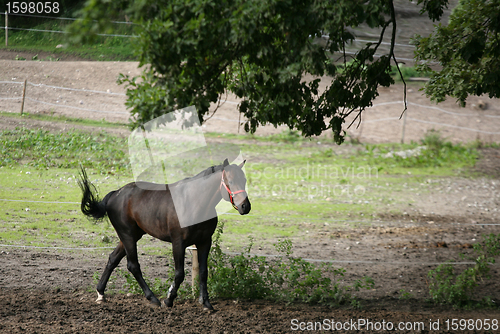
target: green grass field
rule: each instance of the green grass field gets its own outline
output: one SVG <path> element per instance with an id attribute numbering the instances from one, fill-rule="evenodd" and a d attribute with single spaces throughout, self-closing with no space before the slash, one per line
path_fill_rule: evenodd
<path id="1" fill-rule="evenodd" d="M 453 145 L 444 141 L 433 132 L 421 143 L 382 145 L 334 145 L 323 137 L 320 145 L 317 140 L 297 138 L 292 132 L 277 136 L 265 137 L 207 134 L 206 139 L 223 135 L 227 141 L 237 142 L 247 162 L 248 191 L 252 204 L 251 215 L 243 216 L 230 212 L 219 217 L 226 224 L 223 239 L 225 248 L 237 250 L 246 243 L 248 237 L 254 237 L 256 246 L 274 241 L 278 238 L 307 238 L 308 230 L 319 231 L 326 225 L 365 224 L 381 213 L 400 213 L 398 208 L 412 203 L 415 194 L 425 194 L 433 190 L 433 180 L 455 175 L 468 175 L 468 170 L 476 162 L 477 150 L 474 145 Z M 116 138 L 104 130 L 111 124 L 100 123 L 101 131 L 92 133 L 81 131 L 54 133 L 44 130 L 21 129 L 0 131 L 0 222 L 0 244 L 72 247 L 94 247 L 113 246 L 117 239 L 109 222 L 95 223 L 86 219 L 79 211 L 80 191 L 76 182 L 78 165 L 83 164 L 102 195 L 133 180 L 127 153 L 126 140 Z M 391 153 L 411 150 L 425 145 L 419 156 L 404 159 Z M 158 247 L 164 247 L 163 243 L 151 244 L 148 240 L 147 251 L 156 252 Z M 77 123 L 82 121 L 53 118 L 53 122 L 68 121 Z"/>

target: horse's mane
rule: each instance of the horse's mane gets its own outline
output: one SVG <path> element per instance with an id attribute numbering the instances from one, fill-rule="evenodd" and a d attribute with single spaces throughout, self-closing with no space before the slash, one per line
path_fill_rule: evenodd
<path id="1" fill-rule="evenodd" d="M 190 181 L 196 179 L 212 174 L 218 171 L 220 171 L 224 169 L 223 164 L 219 164 L 221 165 L 216 165 L 209 167 L 195 175 L 191 177 L 188 177 L 177 182 L 179 182 Z"/>
<path id="2" fill-rule="evenodd" d="M 197 176 L 203 173 L 203 176 L 207 176 L 211 174 L 224 169 L 223 164 L 219 165 L 215 165 L 210 167 L 198 174 L 197 175 Z"/>
<path id="3" fill-rule="evenodd" d="M 224 169 L 224 164 L 219 164 L 221 165 L 216 165 L 209 167 L 195 175 L 190 177 L 187 177 L 178 181 L 168 184 L 171 186 L 175 185 L 173 184 L 178 184 L 178 185 L 208 176 L 218 171 L 220 171 Z M 149 184 L 148 187 L 151 187 L 152 184 L 156 184 L 154 182 L 150 182 L 142 180 L 141 181 L 137 181 L 134 183 L 145 183 Z M 165 184 L 157 184 L 160 188 L 165 186 Z"/>

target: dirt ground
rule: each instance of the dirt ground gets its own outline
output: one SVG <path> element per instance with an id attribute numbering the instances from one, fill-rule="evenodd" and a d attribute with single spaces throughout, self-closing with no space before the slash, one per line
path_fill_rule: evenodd
<path id="1" fill-rule="evenodd" d="M 374 323 L 390 322 L 395 326 L 414 326 L 418 322 L 424 322 L 423 330 L 406 329 L 397 332 L 416 333 L 427 333 L 430 328 L 429 322 L 440 320 L 440 330 L 431 332 L 449 333 L 445 326 L 446 320 L 459 319 L 499 319 L 499 310 L 458 311 L 447 307 L 432 305 L 425 302 L 425 274 L 432 266 L 433 261 L 454 258 L 459 251 L 466 250 L 467 245 L 451 241 L 453 233 L 441 233 L 441 239 L 450 242 L 446 248 L 432 242 L 408 243 L 385 242 L 385 246 L 376 246 L 378 259 L 356 264 L 346 264 L 348 272 L 345 280 L 349 281 L 366 274 L 371 275 L 376 283 L 376 290 L 358 297 L 362 309 L 321 307 L 298 304 L 286 305 L 260 301 L 213 299 L 215 312 L 205 312 L 195 300 L 178 301 L 172 309 L 150 307 L 142 295 L 112 294 L 104 304 L 95 304 L 96 294 L 88 288 L 93 285 L 92 273 L 103 270 L 107 253 L 54 250 L 19 249 L 4 247 L 0 254 L 2 265 L 0 271 L 0 333 L 199 333 L 284 333 L 293 331 L 294 321 L 305 322 L 328 321 L 357 323 L 366 319 Z M 142 267 L 148 277 L 162 277 L 167 269 L 159 258 L 142 254 L 140 258 Z M 478 293 L 492 295 L 497 301 L 499 297 L 498 270 L 495 266 L 492 280 L 482 285 Z M 390 229 L 376 229 L 370 232 L 380 243 L 387 235 Z M 424 230 L 431 233 L 433 229 L 415 228 L 413 234 L 417 235 Z M 417 259 L 428 264 L 422 266 L 410 264 Z M 399 256 L 390 256 L 390 244 Z M 471 227 L 466 234 L 470 237 L 475 231 Z M 409 298 L 403 297 L 401 289 L 410 294 Z M 375 332 L 360 327 L 360 332 Z M 392 231 L 398 236 L 400 231 Z M 116 285 L 124 283 L 117 280 Z M 339 331 L 350 332 L 355 330 Z"/>
<path id="2" fill-rule="evenodd" d="M 149 307 L 142 296 L 119 294 L 109 295 L 107 303 L 99 305 L 94 302 L 96 295 L 92 290 L 94 273 L 102 271 L 110 250 L 88 251 L 0 247 L 0 333 L 283 333 L 310 326 L 309 322 L 357 322 L 366 319 L 374 323 L 391 322 L 396 326 L 401 322 L 407 328 L 398 332 L 418 333 L 435 332 L 458 332 L 446 327 L 446 319 L 500 319 L 499 310 L 462 311 L 426 303 L 428 297 L 427 272 L 439 263 L 449 260 L 463 263 L 460 253 L 471 254 L 471 244 L 487 233 L 500 233 L 498 222 L 500 175 L 500 149 L 482 149 L 475 171 L 483 176 L 472 179 L 458 177 L 433 180 L 433 193 L 427 196 L 412 195 L 412 203 L 400 208 L 405 214 L 398 216 L 387 214 L 375 217 L 369 225 L 335 227 L 326 225 L 319 228 L 305 222 L 303 226 L 311 236 L 294 240 L 295 255 L 310 259 L 337 260 L 335 264 L 348 269 L 344 280 L 348 283 L 365 275 L 374 278 L 376 289 L 357 293 L 362 309 L 273 304 L 265 301 L 213 300 L 215 312 L 206 312 L 194 301 L 179 301 L 170 309 Z M 0 50 L 0 81 L 19 82 L 28 81 L 24 112 L 126 122 L 129 116 L 124 106 L 125 88 L 116 84 L 117 73 L 139 75 L 136 62 L 86 62 L 74 57 L 64 57 L 60 62 L 40 61 L 14 61 L 17 54 L 30 60 L 36 53 Z M 408 105 L 404 141 L 419 141 L 428 129 L 437 128 L 450 140 L 500 142 L 500 105 L 498 101 L 480 97 L 470 98 L 465 109 L 459 108 L 452 100 L 436 106 L 418 91 L 422 84 L 412 83 L 407 87 Z M 370 143 L 400 142 L 405 118 L 399 120 L 403 107 L 403 85 L 381 90 L 373 108 L 366 112 L 362 126 L 348 130 L 351 137 Z M 238 132 L 237 100 L 229 96 L 228 101 L 203 127 L 204 131 Z M 91 127 L 28 119 L 19 120 L 0 115 L 0 129 L 10 129 L 20 126 L 43 128 L 53 131 L 67 131 L 75 127 L 92 132 Z M 0 110 L 20 112 L 22 84 L 0 83 Z M 492 268 L 492 279 L 481 283 L 477 296 L 491 296 L 495 302 L 500 302 L 500 269 L 497 263 Z M 147 277 L 164 277 L 167 269 L 161 257 L 142 254 L 139 259 Z M 414 26 L 414 12 L 401 10 L 402 26 L 401 35 Z M 386 332 L 383 330 L 351 327 L 338 332 Z M 279 133 L 285 129 L 268 126 L 258 130 L 257 134 Z M 425 328 L 409 329 L 409 324 L 423 321 Z M 264 246 L 254 252 L 262 254 L 273 253 L 269 247 Z M 109 129 L 113 133 L 127 137 L 127 131 Z M 429 325 L 440 320 L 439 331 Z M 50 54 L 37 53 L 39 59 L 46 59 Z"/>

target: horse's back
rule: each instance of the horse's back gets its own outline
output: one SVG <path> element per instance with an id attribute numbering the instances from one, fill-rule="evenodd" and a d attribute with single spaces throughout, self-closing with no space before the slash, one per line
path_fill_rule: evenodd
<path id="1" fill-rule="evenodd" d="M 157 184 L 145 182 L 132 182 L 115 191 L 110 197 L 106 207 L 108 215 L 112 224 L 119 234 L 118 230 L 139 229 L 142 231 L 162 240 L 170 241 L 170 237 L 169 224 L 175 224 L 175 212 L 172 212 L 173 208 L 170 194 L 166 185 Z"/>
<path id="2" fill-rule="evenodd" d="M 181 182 L 168 185 L 140 181 L 130 183 L 117 190 L 109 199 L 108 214 L 115 229 L 122 228 L 137 228 L 146 233 L 161 240 L 170 242 L 181 239 L 190 244 L 212 236 L 217 224 L 217 214 L 215 208 L 204 208 L 202 216 L 200 213 L 194 214 L 192 205 L 196 205 L 196 201 L 190 202 L 187 198 L 188 193 L 184 193 L 186 188 Z M 116 217 L 116 223 L 111 217 Z M 177 196 L 174 202 L 173 195 Z"/>

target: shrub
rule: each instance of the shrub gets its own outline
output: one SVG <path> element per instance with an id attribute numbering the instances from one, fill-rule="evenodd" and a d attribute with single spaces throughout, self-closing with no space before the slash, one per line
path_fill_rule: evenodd
<path id="1" fill-rule="evenodd" d="M 430 271 L 428 274 L 430 280 L 429 287 L 432 302 L 440 304 L 448 304 L 458 308 L 470 308 L 476 305 L 483 305 L 492 306 L 489 297 L 484 297 L 480 303 L 478 304 L 473 301 L 474 293 L 475 289 L 483 279 L 490 279 L 490 264 L 495 263 L 495 259 L 500 253 L 500 235 L 490 234 L 485 238 L 484 242 L 475 244 L 474 246 L 474 256 L 470 259 L 475 261 L 475 266 L 465 269 L 462 273 L 457 273 L 454 267 L 448 263 L 439 265 L 436 269 Z"/>
<path id="2" fill-rule="evenodd" d="M 369 289 L 374 286 L 373 279 L 366 277 L 361 280 L 356 280 L 353 285 L 344 285 L 339 282 L 344 277 L 345 269 L 335 268 L 329 263 L 317 265 L 301 258 L 292 256 L 292 244 L 290 240 L 280 241 L 274 245 L 279 255 L 275 259 L 269 260 L 263 256 L 251 255 L 252 240 L 243 253 L 232 257 L 221 252 L 220 239 L 223 229 L 223 224 L 220 224 L 214 236 L 213 246 L 209 263 L 210 267 L 208 284 L 210 293 L 214 296 L 227 298 L 264 299 L 289 303 L 294 302 L 301 302 L 313 304 L 339 305 L 349 303 L 356 305 L 352 292 L 364 288 Z"/>
<path id="3" fill-rule="evenodd" d="M 444 139 L 439 131 L 435 130 L 429 130 L 421 141 L 421 143 L 424 147 L 419 153 L 408 157 L 402 157 L 395 155 L 394 158 L 402 167 L 441 167 L 459 164 L 472 165 L 475 163 L 477 156 L 477 151 L 474 147 L 465 146 L 461 144 L 454 144 Z"/>

